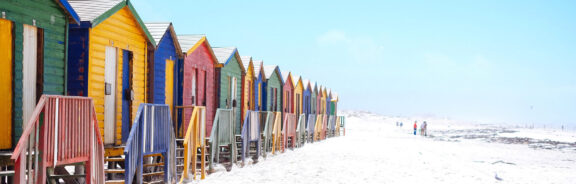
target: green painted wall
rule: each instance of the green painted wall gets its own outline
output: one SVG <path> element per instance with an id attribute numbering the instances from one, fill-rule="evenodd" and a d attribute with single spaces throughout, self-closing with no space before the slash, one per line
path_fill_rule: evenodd
<path id="1" fill-rule="evenodd" d="M 272 75 L 267 81 L 267 94 L 267 101 L 267 109 L 268 111 L 272 111 L 281 112 L 282 110 L 282 82 L 280 78 L 279 78 L 277 74 L 272 74 Z M 276 109 L 272 109 L 272 103 L 273 97 L 272 92 L 273 94 L 273 88 L 277 88 L 277 105 Z"/>
<path id="2" fill-rule="evenodd" d="M 238 61 L 235 56 L 221 69 L 220 76 L 220 96 L 219 94 L 220 101 L 219 108 L 230 108 L 232 103 L 231 102 L 229 91 L 228 77 L 230 77 L 230 82 L 232 82 L 232 77 L 236 77 L 236 106 L 234 109 L 236 117 L 235 118 L 235 127 L 236 134 L 240 134 L 241 128 L 241 124 L 240 126 L 241 118 L 240 116 L 241 110 L 242 82 L 242 70 Z M 227 102 L 229 102 L 230 106 L 227 106 Z"/>
<path id="3" fill-rule="evenodd" d="M 65 85 L 66 45 L 66 37 L 68 21 L 65 12 L 61 9 L 59 5 L 52 0 L 0 0 L 0 16 L 3 11 L 6 17 L 4 18 L 14 22 L 14 81 L 14 104 L 13 109 L 14 135 L 14 139 L 13 143 L 16 144 L 23 130 L 22 123 L 22 76 L 23 24 L 34 25 L 33 20 L 35 20 L 36 27 L 43 29 L 44 33 L 44 48 L 43 52 L 44 72 L 43 93 L 48 94 L 63 94 L 65 90 Z"/>

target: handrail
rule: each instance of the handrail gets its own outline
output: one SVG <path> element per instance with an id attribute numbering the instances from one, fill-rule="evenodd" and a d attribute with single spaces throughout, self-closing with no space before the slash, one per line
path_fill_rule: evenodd
<path id="1" fill-rule="evenodd" d="M 233 132 L 234 128 L 234 122 L 232 114 L 232 109 L 221 109 L 217 109 L 217 110 L 209 141 L 210 146 L 211 150 L 211 154 L 209 166 L 210 170 L 214 170 L 214 163 L 220 163 L 219 157 L 220 153 L 219 146 L 227 145 L 231 145 L 231 150 L 230 159 L 231 163 L 235 163 L 237 158 L 236 157 L 237 150 Z"/>
<path id="2" fill-rule="evenodd" d="M 345 136 L 346 130 L 345 125 L 346 123 L 345 116 L 339 116 L 341 117 L 340 126 L 343 132 L 343 134 L 341 135 Z"/>
<path id="3" fill-rule="evenodd" d="M 334 116 L 330 115 L 329 114 L 328 123 L 328 135 L 331 137 L 333 137 L 335 133 L 335 126 L 336 122 Z"/>
<path id="4" fill-rule="evenodd" d="M 272 129 L 272 149 L 271 153 L 274 154 L 276 150 L 276 149 L 281 150 L 281 138 L 282 134 L 281 125 L 282 121 L 281 120 L 281 112 L 272 112 L 276 115 L 275 116 Z"/>
<path id="5" fill-rule="evenodd" d="M 340 128 L 341 116 L 336 116 L 335 126 L 335 130 L 334 132 L 335 136 L 339 136 L 341 135 Z"/>
<path id="6" fill-rule="evenodd" d="M 299 117 L 296 130 L 297 132 L 296 144 L 298 148 L 304 145 L 306 141 L 306 116 L 304 113 L 299 116 Z"/>
<path id="7" fill-rule="evenodd" d="M 284 135 L 282 150 L 284 152 L 288 142 L 288 138 L 292 138 L 292 143 L 291 148 L 294 148 L 296 140 L 296 115 L 292 113 L 287 113 L 286 112 L 282 131 Z"/>
<path id="8" fill-rule="evenodd" d="M 71 97 L 52 95 L 42 95 L 30 119 L 26 125 L 25 130 L 20 139 L 11 158 L 16 161 L 15 168 L 15 183 L 46 183 L 46 168 L 75 163 L 80 162 L 86 162 L 86 183 L 104 183 L 103 160 L 103 146 L 99 131 L 92 99 L 85 97 Z"/>
<path id="9" fill-rule="evenodd" d="M 308 135 L 308 139 L 307 141 L 311 142 L 315 141 L 314 140 L 316 121 L 316 114 L 309 114 L 308 120 L 307 123 L 308 123 L 307 127 Z"/>
<path id="10" fill-rule="evenodd" d="M 250 143 L 252 142 L 256 142 L 256 155 L 260 155 L 260 146 L 261 142 L 260 137 L 260 130 L 259 113 L 258 111 L 254 111 L 248 110 L 245 114 L 244 124 L 242 128 L 241 136 L 242 140 L 242 155 L 241 153 L 242 163 L 243 161 L 244 163 L 247 152 L 249 154 Z"/>
<path id="11" fill-rule="evenodd" d="M 273 137 L 272 139 L 272 137 L 273 125 L 275 117 L 275 113 L 271 112 L 263 112 L 261 113 L 265 113 L 266 118 L 265 119 L 264 129 L 262 135 L 264 139 L 264 144 L 262 153 L 265 158 L 267 157 L 267 152 L 272 151 L 272 147 L 271 146 Z"/>
<path id="12" fill-rule="evenodd" d="M 328 115 L 323 115 L 322 124 L 321 135 L 321 139 L 324 140 L 326 139 L 327 130 L 328 122 L 327 123 L 328 119 Z"/>
<path id="13" fill-rule="evenodd" d="M 174 177 L 175 167 L 175 154 L 175 146 L 173 145 L 175 141 L 175 137 L 172 125 L 169 106 L 162 104 L 148 104 L 142 103 L 139 107 L 130 132 L 124 152 L 125 158 L 125 183 L 131 183 L 135 175 L 138 183 L 140 183 L 142 178 L 143 162 L 144 155 L 159 153 L 164 154 L 164 172 L 164 181 L 166 182 L 170 181 Z"/>
<path id="14" fill-rule="evenodd" d="M 184 167 L 182 176 L 180 179 L 179 183 L 183 183 L 184 181 L 189 179 L 189 171 L 191 166 L 193 173 L 192 179 L 195 180 L 196 178 L 196 168 L 197 150 L 200 149 L 201 151 L 201 179 L 205 179 L 206 174 L 205 170 L 206 146 L 204 141 L 205 139 L 206 110 L 205 106 L 195 106 L 193 110 L 192 116 L 189 122 L 186 132 L 183 144 L 184 148 Z"/>

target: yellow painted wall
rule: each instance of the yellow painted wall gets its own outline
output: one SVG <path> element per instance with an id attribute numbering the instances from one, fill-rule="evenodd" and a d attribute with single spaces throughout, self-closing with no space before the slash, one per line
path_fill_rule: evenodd
<path id="1" fill-rule="evenodd" d="M 4 19 L 0 19 L 0 87 L 0 104 L 2 104 L 2 108 L 0 108 L 0 127 L 2 127 L 2 131 L 0 133 L 0 149 L 7 149 L 11 148 L 12 144 L 12 107 L 13 109 L 12 102 L 12 65 L 13 61 L 12 60 L 13 52 L 12 43 L 13 39 L 12 30 L 13 25 L 11 21 Z"/>
<path id="2" fill-rule="evenodd" d="M 174 99 L 173 95 L 174 83 L 174 61 L 172 60 L 166 60 L 166 66 L 165 85 L 165 103 L 170 107 L 171 113 L 173 110 L 173 99 Z"/>
<path id="3" fill-rule="evenodd" d="M 251 61 L 243 61 L 246 62 L 250 62 L 244 79 L 243 96 L 244 101 L 243 104 L 243 113 L 241 117 L 243 122 L 247 110 L 252 110 L 254 106 L 254 97 L 253 93 L 254 91 L 253 87 L 254 79 L 254 70 L 253 65 Z M 247 105 L 250 104 L 250 106 Z"/>
<path id="4" fill-rule="evenodd" d="M 145 102 L 146 98 L 147 84 L 146 73 L 148 73 L 147 68 L 146 56 L 147 52 L 147 37 L 130 11 L 127 6 L 125 7 L 90 30 L 89 73 L 88 96 L 93 98 L 99 123 L 100 131 L 105 135 L 104 128 L 104 73 L 105 47 L 110 46 L 125 50 L 132 51 L 133 57 L 132 81 L 134 94 L 134 99 L 132 102 L 132 122 L 138 109 L 139 104 Z M 117 73 L 116 108 L 116 144 L 121 144 L 121 131 L 122 79 L 121 73 L 123 64 L 122 58 L 123 53 L 120 49 L 118 52 Z"/>
<path id="5" fill-rule="evenodd" d="M 301 79 L 296 79 L 297 81 L 294 91 L 294 98 L 295 110 L 295 114 L 298 115 L 302 114 L 303 110 L 303 84 Z M 298 103 L 299 107 L 298 111 L 297 111 L 296 106 Z M 297 95 L 299 95 L 299 99 L 298 100 Z"/>

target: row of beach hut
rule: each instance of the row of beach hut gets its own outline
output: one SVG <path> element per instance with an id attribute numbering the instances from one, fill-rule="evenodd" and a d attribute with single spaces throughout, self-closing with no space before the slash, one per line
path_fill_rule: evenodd
<path id="1" fill-rule="evenodd" d="M 212 47 L 204 34 L 177 34 L 171 22 L 148 23 L 141 20 L 130 0 L 2 0 L 0 4 L 0 77 L 0 102 L 3 106 L 0 111 L 0 183 L 135 183 L 172 183 L 193 180 L 199 175 L 203 178 L 220 164 L 229 170 L 235 164 L 243 165 L 251 157 L 255 163 L 260 158 L 312 142 L 344 134 L 344 117 L 337 115 L 338 95 L 326 87 L 288 71 L 281 71 L 279 66 L 266 64 L 249 56 L 241 55 L 236 47 Z"/>

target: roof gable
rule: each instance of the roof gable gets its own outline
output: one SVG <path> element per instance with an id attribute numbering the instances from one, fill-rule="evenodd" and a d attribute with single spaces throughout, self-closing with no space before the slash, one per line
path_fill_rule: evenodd
<path id="1" fill-rule="evenodd" d="M 242 61 L 239 55 L 238 51 L 236 47 L 213 47 L 212 49 L 214 53 L 214 54 L 218 60 L 219 63 L 224 65 L 228 64 L 229 61 L 233 59 L 231 58 L 236 58 L 240 67 L 242 71 L 242 73 L 245 73 L 246 69 L 245 69 Z"/>
<path id="2" fill-rule="evenodd" d="M 145 23 L 145 25 L 149 31 L 155 42 L 157 43 L 156 48 L 158 48 L 159 47 L 162 40 L 164 38 L 169 34 L 172 38 L 173 44 L 176 49 L 177 55 L 180 56 L 182 55 L 182 50 L 173 26 L 171 22 L 148 22 L 150 23 Z"/>
<path id="3" fill-rule="evenodd" d="M 68 0 L 72 8 L 76 11 L 79 16 L 81 21 L 86 21 L 91 23 L 91 27 L 94 27 L 101 23 L 108 18 L 113 15 L 124 7 L 128 7 L 134 18 L 148 39 L 149 42 L 154 46 L 156 46 L 156 42 L 150 33 L 134 8 L 130 1 L 126 0 Z"/>

